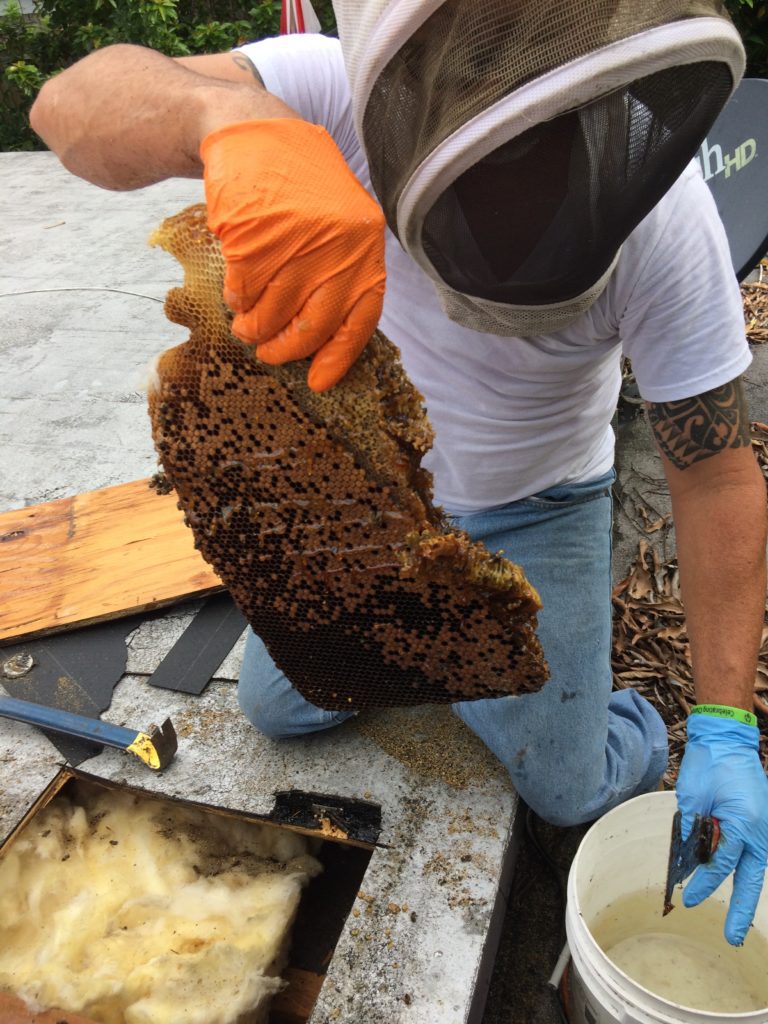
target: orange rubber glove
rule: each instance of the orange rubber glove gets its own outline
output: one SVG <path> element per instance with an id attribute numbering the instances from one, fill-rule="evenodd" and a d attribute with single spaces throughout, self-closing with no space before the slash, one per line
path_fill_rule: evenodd
<path id="1" fill-rule="evenodd" d="M 232 332 L 244 342 L 255 344 L 258 357 L 272 366 L 314 355 L 308 377 L 309 387 L 320 392 L 336 384 L 352 366 L 375 329 L 381 313 L 385 281 L 384 246 L 384 219 L 381 209 L 353 175 L 333 140 L 323 128 L 295 118 L 240 122 L 214 130 L 201 143 L 209 227 L 220 240 L 226 263 L 224 299 L 235 313 Z"/>

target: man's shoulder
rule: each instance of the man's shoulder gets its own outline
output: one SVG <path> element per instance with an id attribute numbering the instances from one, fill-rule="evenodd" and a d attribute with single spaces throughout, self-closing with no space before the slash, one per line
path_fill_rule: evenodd
<path id="1" fill-rule="evenodd" d="M 727 239 L 712 195 L 696 163 L 691 163 L 657 204 L 632 232 L 623 245 L 613 281 L 617 310 L 623 315 L 626 305 L 639 300 L 653 302 L 661 294 L 668 300 L 673 288 L 685 292 L 695 281 L 697 287 L 720 284 L 720 279 L 727 276 L 729 286 L 732 272 Z M 681 271 L 685 266 L 698 268 L 696 274 Z"/>
<path id="2" fill-rule="evenodd" d="M 258 71 L 267 90 L 280 98 L 306 120 L 324 127 L 331 134 L 354 173 L 367 185 L 367 173 L 363 155 L 354 129 L 349 86 L 340 45 L 338 39 L 317 34 L 294 34 L 277 37 L 272 37 L 238 48 L 251 62 Z"/>
<path id="3" fill-rule="evenodd" d="M 710 192 L 704 181 L 698 166 L 695 161 L 688 165 L 681 175 L 630 235 L 625 244 L 627 254 L 638 260 L 651 247 L 674 253 L 684 237 L 699 231 L 707 232 L 715 224 L 719 224 L 719 218 Z"/>
<path id="4" fill-rule="evenodd" d="M 339 39 L 318 33 L 297 33 L 271 37 L 249 42 L 236 48 L 251 57 L 257 56 L 263 61 L 278 61 L 287 63 L 309 59 L 321 59 L 330 63 L 337 63 L 343 67 L 343 57 Z"/>
<path id="5" fill-rule="evenodd" d="M 669 344 L 670 333 L 683 337 L 689 333 L 692 311 L 708 296 L 732 313 L 735 280 L 726 235 L 712 195 L 696 163 L 692 163 L 626 239 L 609 284 L 600 299 L 592 320 L 600 313 L 603 323 L 620 337 L 625 347 L 641 334 L 646 340 L 650 332 L 662 344 Z"/>

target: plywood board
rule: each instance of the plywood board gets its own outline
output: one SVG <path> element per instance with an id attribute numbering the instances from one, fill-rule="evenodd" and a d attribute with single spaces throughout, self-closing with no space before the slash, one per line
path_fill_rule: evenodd
<path id="1" fill-rule="evenodd" d="M 0 643 L 49 633 L 166 605 L 175 601 L 223 589 L 222 582 L 194 548 L 192 533 L 184 524 L 175 494 L 157 495 L 146 479 L 0 514 Z"/>
<path id="2" fill-rule="evenodd" d="M 288 983 L 286 988 L 274 996 L 270 1005 L 269 1024 L 301 1024 L 310 1018 L 325 976 L 295 967 L 289 966 L 281 974 L 281 978 Z"/>
<path id="3" fill-rule="evenodd" d="M 97 1024 L 92 1019 L 60 1010 L 52 1009 L 36 1011 L 32 1009 L 18 997 L 4 991 L 0 991 L 0 1021 L 4 1024 Z"/>

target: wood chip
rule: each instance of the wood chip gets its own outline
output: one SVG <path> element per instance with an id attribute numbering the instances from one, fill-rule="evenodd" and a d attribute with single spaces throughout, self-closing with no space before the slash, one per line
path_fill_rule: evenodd
<path id="1" fill-rule="evenodd" d="M 741 291 L 745 324 L 748 341 L 753 344 L 761 344 L 768 341 L 768 283 L 762 279 L 766 266 L 767 261 L 763 261 L 760 266 L 760 280 L 741 284 Z"/>

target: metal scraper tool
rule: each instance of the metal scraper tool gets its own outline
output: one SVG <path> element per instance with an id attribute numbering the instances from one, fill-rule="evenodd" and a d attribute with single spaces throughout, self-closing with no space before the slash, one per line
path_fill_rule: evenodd
<path id="1" fill-rule="evenodd" d="M 671 901 L 675 886 L 682 883 L 700 864 L 708 863 L 719 841 L 720 831 L 718 820 L 713 817 L 696 815 L 692 829 L 687 839 L 683 840 L 681 826 L 682 814 L 678 809 L 673 819 L 664 901 L 663 917 L 675 908 Z"/>
<path id="2" fill-rule="evenodd" d="M 0 696 L 0 716 L 38 726 L 71 736 L 122 749 L 135 755 L 152 769 L 157 770 L 165 768 L 173 758 L 177 748 L 177 736 L 169 718 L 160 726 L 153 725 L 145 732 L 133 730 L 92 718 L 22 700 Z"/>

